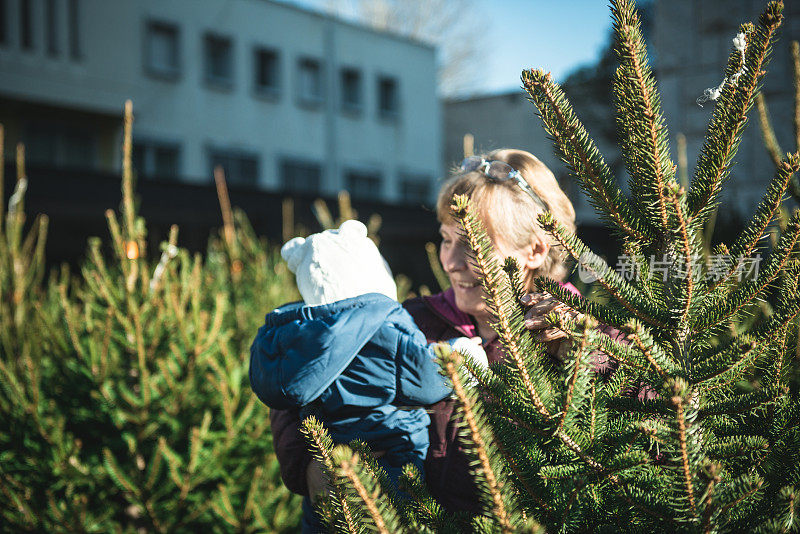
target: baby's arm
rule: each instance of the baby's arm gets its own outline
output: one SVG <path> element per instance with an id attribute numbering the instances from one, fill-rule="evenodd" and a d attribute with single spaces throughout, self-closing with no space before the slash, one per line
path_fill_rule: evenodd
<path id="1" fill-rule="evenodd" d="M 312 456 L 308 449 L 308 444 L 300 429 L 301 423 L 299 413 L 295 410 L 284 410 L 272 409 L 270 412 L 271 428 L 273 439 L 273 445 L 280 467 L 281 477 L 286 487 L 294 493 L 301 495 L 308 495 L 308 490 L 306 473 L 308 466 L 312 460 Z"/>
<path id="2" fill-rule="evenodd" d="M 412 406 L 428 406 L 448 397 L 452 392 L 452 384 L 441 374 L 439 365 L 435 358 L 433 348 L 437 343 L 429 344 L 417 342 L 409 338 L 401 339 L 398 349 L 397 362 L 397 388 L 396 403 Z M 455 338 L 447 342 L 453 350 L 458 351 L 474 361 L 480 367 L 488 367 L 488 361 L 484 350 L 479 344 L 467 338 Z"/>

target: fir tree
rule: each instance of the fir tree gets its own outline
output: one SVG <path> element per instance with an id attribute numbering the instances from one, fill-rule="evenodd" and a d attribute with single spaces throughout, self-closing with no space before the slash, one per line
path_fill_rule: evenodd
<path id="1" fill-rule="evenodd" d="M 800 168 L 800 154 L 783 157 L 762 199 L 741 235 L 716 249 L 713 266 L 702 261 L 702 226 L 716 207 L 765 72 L 775 36 L 783 19 L 781 2 L 770 2 L 756 24 L 743 24 L 744 54 L 734 46 L 690 188 L 680 187 L 668 145 L 668 134 L 633 1 L 614 0 L 611 7 L 618 61 L 613 87 L 618 129 L 632 193 L 626 197 L 560 88 L 543 70 L 523 71 L 522 82 L 560 156 L 630 255 L 638 277 L 623 277 L 544 212 L 538 221 L 582 268 L 595 276 L 605 298 L 602 304 L 574 297 L 552 280 L 539 279 L 538 285 L 583 314 L 575 321 L 552 320 L 570 335 L 571 350 L 557 367 L 525 329 L 514 265 L 501 266 L 479 219 L 466 198 L 455 198 L 453 208 L 482 277 L 488 303 L 508 359 L 486 371 L 468 368 L 480 385 L 481 395 L 465 393 L 458 355 L 441 356 L 444 372 L 450 377 L 461 408 L 462 442 L 467 444 L 484 511 L 468 527 L 481 532 L 509 532 L 535 528 L 534 520 L 550 531 L 575 532 L 589 531 L 784 532 L 800 529 L 800 397 L 787 383 L 788 328 L 800 310 L 798 239 L 800 235 L 800 211 L 791 215 L 783 233 L 753 276 L 741 276 L 743 264 L 766 251 L 761 240 L 775 217 L 792 178 Z M 446 516 L 411 477 L 409 481 L 416 524 L 442 531 Z M 772 314 L 732 332 L 731 322 L 747 315 L 759 300 L 770 301 Z M 594 361 L 607 355 L 620 364 L 608 380 L 593 372 Z M 597 330 L 598 321 L 624 331 L 627 342 L 616 342 Z M 362 495 L 353 480 L 344 493 L 367 508 L 376 494 Z M 353 464 L 350 454 L 331 455 L 334 470 Z M 380 517 L 384 524 L 403 515 L 387 506 Z M 740 379 L 758 376 L 760 380 L 748 392 L 740 387 Z M 361 472 L 359 486 L 369 488 L 369 473 Z M 360 517 L 371 525 L 379 525 L 374 514 Z"/>
<path id="2" fill-rule="evenodd" d="M 276 532 L 293 530 L 298 522 L 298 499 L 281 486 L 266 410 L 249 388 L 247 369 L 250 339 L 262 320 L 264 311 L 294 296 L 292 277 L 263 241 L 256 239 L 244 216 L 229 209 L 222 176 L 218 176 L 225 224 L 220 236 L 212 237 L 206 257 L 178 247 L 178 227 L 173 227 L 156 257 L 148 258 L 146 226 L 137 209 L 131 164 L 132 109 L 126 104 L 121 210 L 106 212 L 111 239 L 92 238 L 78 278 L 63 270 L 43 285 L 46 218 L 40 218 L 23 240 L 24 165 L 20 156 L 20 175 L 0 241 L 0 339 L 3 345 L 0 360 L 0 522 L 4 531 Z"/>

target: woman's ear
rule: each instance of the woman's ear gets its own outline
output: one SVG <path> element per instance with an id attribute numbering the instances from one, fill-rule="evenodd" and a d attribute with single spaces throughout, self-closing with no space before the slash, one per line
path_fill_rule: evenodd
<path id="1" fill-rule="evenodd" d="M 529 246 L 524 249 L 524 267 L 531 271 L 536 269 L 542 265 L 546 259 L 549 253 L 550 247 L 549 243 L 543 240 L 535 239 Z"/>

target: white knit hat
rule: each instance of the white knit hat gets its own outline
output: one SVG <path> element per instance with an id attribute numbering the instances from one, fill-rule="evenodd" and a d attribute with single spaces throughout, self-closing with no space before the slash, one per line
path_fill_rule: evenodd
<path id="1" fill-rule="evenodd" d="M 312 306 L 326 304 L 368 293 L 380 293 L 397 300 L 397 289 L 389 267 L 373 242 L 367 236 L 367 229 L 363 223 L 355 220 L 344 221 L 338 230 L 328 230 L 312 235 L 307 238 L 298 237 L 287 242 L 281 249 L 281 256 L 287 261 L 289 269 L 295 274 L 298 288 L 306 304 Z"/>

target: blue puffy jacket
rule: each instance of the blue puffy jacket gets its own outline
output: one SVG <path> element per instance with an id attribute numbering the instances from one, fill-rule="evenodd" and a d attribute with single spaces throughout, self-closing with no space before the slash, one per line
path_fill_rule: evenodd
<path id="1" fill-rule="evenodd" d="M 251 347 L 250 378 L 252 389 L 267 406 L 278 409 L 301 408 L 313 405 L 336 443 L 347 443 L 357 438 L 369 444 L 373 451 L 386 451 L 380 460 L 393 479 L 403 464 L 411 462 L 420 467 L 429 446 L 428 432 L 429 416 L 420 407 L 438 402 L 450 394 L 451 388 L 442 375 L 424 336 L 411 317 L 398 302 L 380 294 L 371 293 L 325 305 L 311 307 L 299 302 L 285 305 L 268 314 Z"/>

